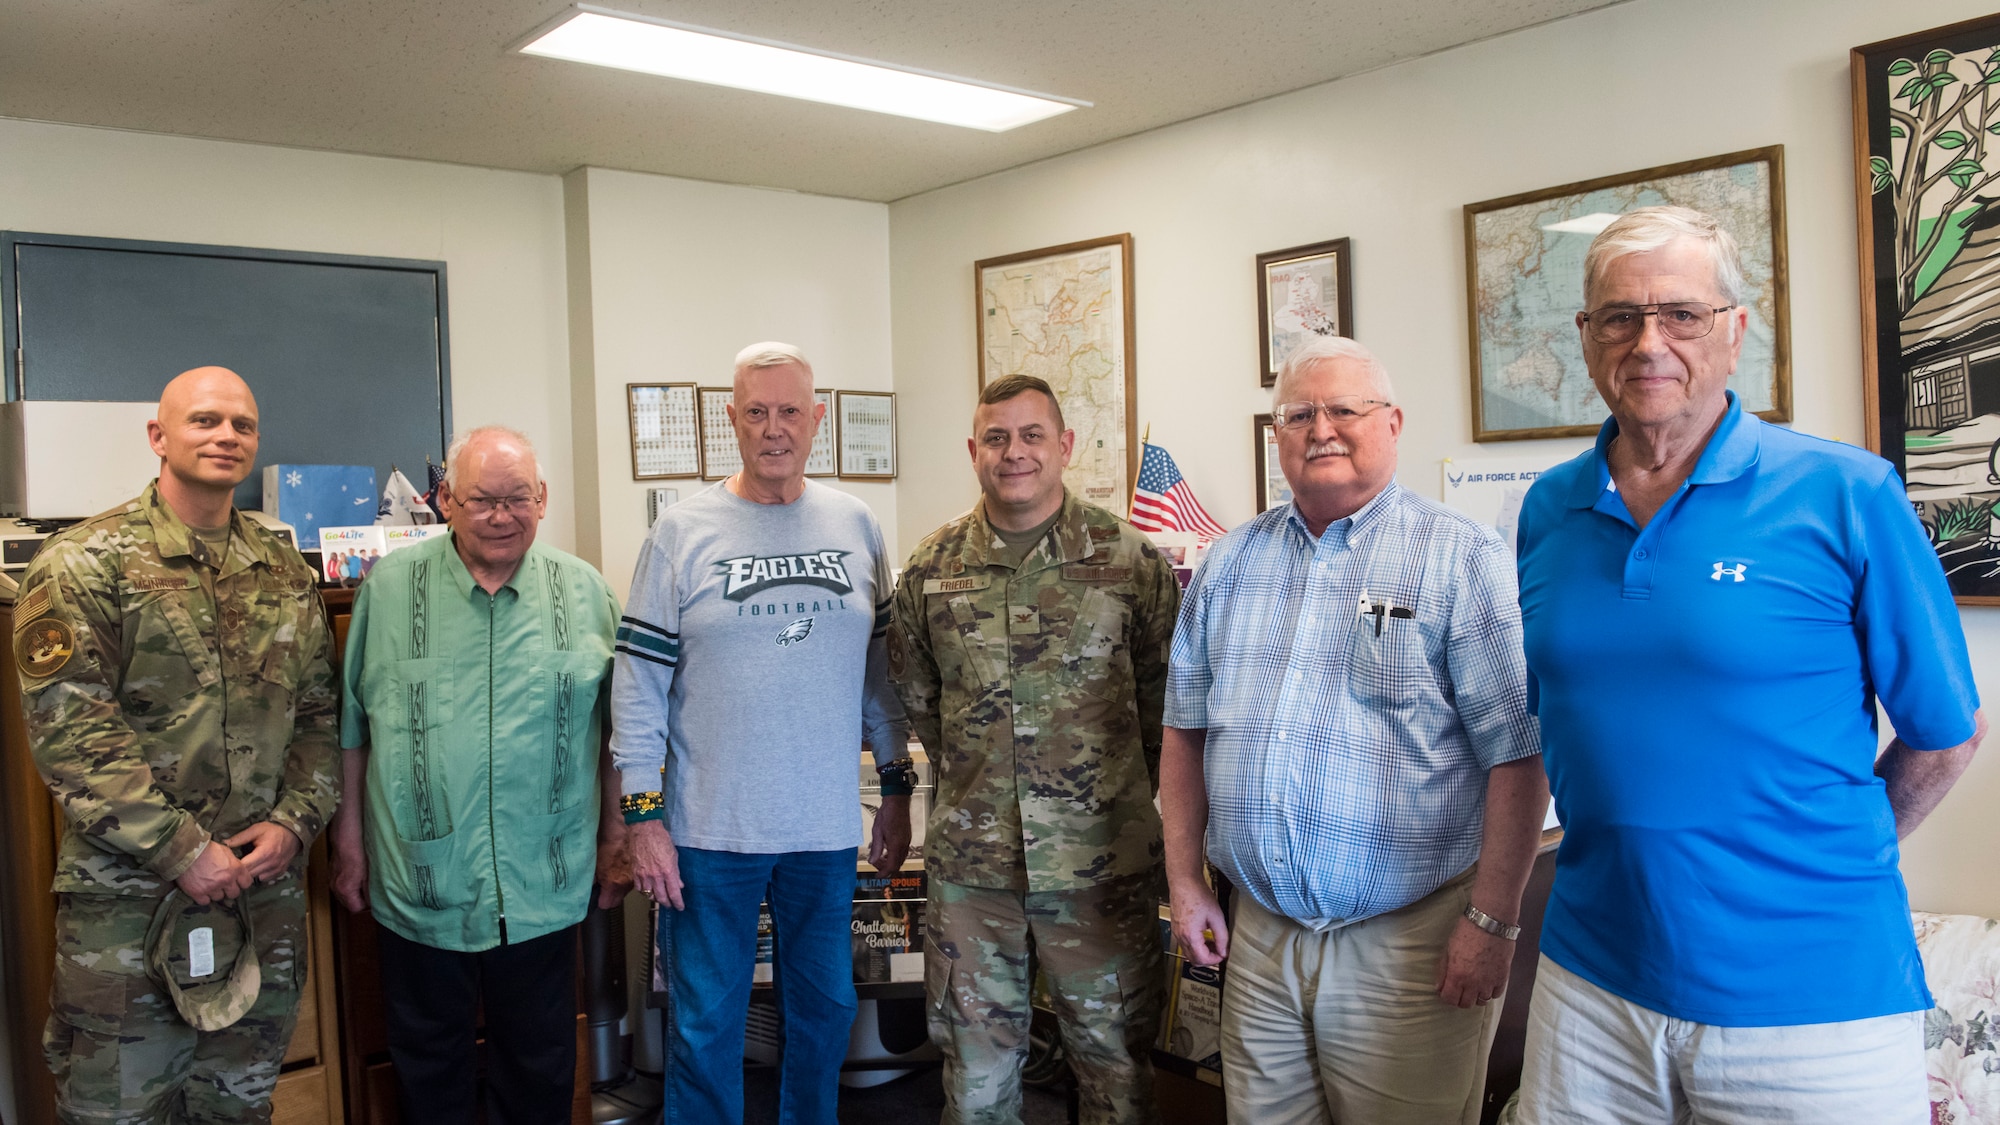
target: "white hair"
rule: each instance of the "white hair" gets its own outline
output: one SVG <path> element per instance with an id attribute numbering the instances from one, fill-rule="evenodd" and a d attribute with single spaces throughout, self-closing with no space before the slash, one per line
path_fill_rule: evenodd
<path id="1" fill-rule="evenodd" d="M 539 458 L 531 441 L 524 433 L 498 424 L 477 427 L 458 436 L 451 442 L 446 452 L 445 471 L 445 483 L 456 496 L 460 491 L 459 469 L 463 453 L 474 441 L 479 439 L 498 440 L 514 444 L 522 449 L 533 466 L 536 480 L 541 484 L 547 484 L 540 468 Z"/>
<path id="2" fill-rule="evenodd" d="M 774 341 L 767 341 L 750 345 L 739 352 L 734 360 L 734 369 L 739 373 L 746 370 L 795 364 L 803 368 L 810 376 L 812 368 L 802 351 L 795 345 Z"/>
<path id="3" fill-rule="evenodd" d="M 1371 351 L 1354 340 L 1344 337 L 1315 335 L 1297 348 L 1286 358 L 1274 386 L 1272 398 L 1273 406 L 1293 400 L 1287 395 L 1297 379 L 1313 366 L 1321 363 L 1341 361 L 1359 363 L 1369 372 L 1375 387 L 1375 394 L 1385 401 L 1393 404 L 1396 400 L 1394 388 L 1386 369 Z"/>
<path id="4" fill-rule="evenodd" d="M 1584 295 L 1587 303 L 1599 276 L 1612 261 L 1632 254 L 1651 252 L 1681 239 L 1699 242 L 1711 255 L 1717 286 L 1728 304 L 1743 304 L 1746 288 L 1737 240 L 1711 216 L 1689 208 L 1677 206 L 1655 206 L 1635 209 L 1620 216 L 1593 239 L 1584 259 Z"/>

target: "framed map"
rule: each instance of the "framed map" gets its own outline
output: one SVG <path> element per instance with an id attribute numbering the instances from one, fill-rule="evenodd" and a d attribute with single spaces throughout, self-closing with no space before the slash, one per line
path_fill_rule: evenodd
<path id="1" fill-rule="evenodd" d="M 1132 303 L 1132 237 L 1123 234 L 978 261 L 974 264 L 979 385 L 1012 374 L 1029 374 L 1046 380 L 1055 391 L 1066 423 L 1076 434 L 1073 458 L 1064 475 L 1065 483 L 1081 498 L 1124 516 L 1129 508 L 1138 461 L 1136 414 L 1135 336 Z"/>
<path id="2" fill-rule="evenodd" d="M 1344 238 L 1257 255 L 1256 259 L 1260 337 L 1260 386 L 1272 387 L 1286 359 L 1301 344 L 1315 335 L 1353 337 L 1350 242 Z"/>
<path id="3" fill-rule="evenodd" d="M 1728 381 L 1746 409 L 1777 423 L 1790 420 L 1790 350 L 1782 146 L 1773 146 L 1628 173 L 1468 205 L 1464 208 L 1474 437 L 1477 442 L 1594 435 L 1608 413 L 1586 371 L 1575 316 L 1583 307 L 1583 259 L 1592 238 L 1623 213 L 1643 206 L 1675 204 L 1712 214 L 1738 241 L 1745 274 L 1748 328 L 1737 370 Z"/>
<path id="4" fill-rule="evenodd" d="M 1868 447 L 1895 465 L 1960 604 L 2000 605 L 2000 295 L 1991 282 L 2000 260 L 2000 139 L 2000 100 L 1990 95 L 2000 78 L 2000 16 L 1991 16 L 1856 48 L 1851 52 L 1863 332 L 1865 430 Z"/>

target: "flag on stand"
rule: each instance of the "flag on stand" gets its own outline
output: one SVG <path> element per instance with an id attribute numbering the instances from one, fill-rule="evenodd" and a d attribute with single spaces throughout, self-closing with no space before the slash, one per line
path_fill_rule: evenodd
<path id="1" fill-rule="evenodd" d="M 431 524 L 435 516 L 408 478 L 398 470 L 393 469 L 377 510 L 376 525 L 398 525 Z"/>
<path id="2" fill-rule="evenodd" d="M 1130 514 L 1130 522 L 1141 531 L 1183 531 L 1195 533 L 1204 543 L 1225 534 L 1227 530 L 1218 524 L 1203 508 L 1169 454 L 1161 447 L 1148 442 L 1143 445 L 1143 455 Z"/>

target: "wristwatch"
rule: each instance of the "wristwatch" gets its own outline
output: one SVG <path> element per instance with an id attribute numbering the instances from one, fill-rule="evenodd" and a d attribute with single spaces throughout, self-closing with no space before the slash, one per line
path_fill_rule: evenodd
<path id="1" fill-rule="evenodd" d="M 1481 930 L 1509 941 L 1517 940 L 1521 932 L 1521 926 L 1502 923 L 1468 902 L 1464 912 L 1464 917 Z"/>
<path id="2" fill-rule="evenodd" d="M 917 775 L 913 758 L 905 755 L 877 768 L 881 796 L 906 796 L 913 793 Z"/>

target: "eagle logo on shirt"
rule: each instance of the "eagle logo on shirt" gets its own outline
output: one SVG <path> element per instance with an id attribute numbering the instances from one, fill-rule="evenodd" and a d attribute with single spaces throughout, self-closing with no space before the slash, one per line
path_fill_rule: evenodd
<path id="1" fill-rule="evenodd" d="M 780 647 L 787 647 L 805 641 L 811 633 L 815 618 L 807 617 L 790 622 L 775 638 L 775 643 Z"/>

